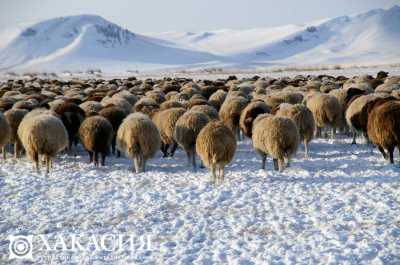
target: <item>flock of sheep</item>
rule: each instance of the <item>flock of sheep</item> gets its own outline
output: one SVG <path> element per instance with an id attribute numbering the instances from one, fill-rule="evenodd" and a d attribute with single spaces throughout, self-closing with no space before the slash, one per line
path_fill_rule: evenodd
<path id="1" fill-rule="evenodd" d="M 309 154 L 308 145 L 312 138 L 330 135 L 334 138 L 337 131 L 354 134 L 354 143 L 357 135 L 361 134 L 379 148 L 385 158 L 389 158 L 392 164 L 394 148 L 400 148 L 400 77 L 390 77 L 384 72 L 379 72 L 376 77 L 367 75 L 348 78 L 341 76 L 298 76 L 291 78 L 264 78 L 256 77 L 238 80 L 235 76 L 214 81 L 173 78 L 138 80 L 134 78 L 106 80 L 75 80 L 65 81 L 34 78 L 29 80 L 9 80 L 0 84 L 0 144 L 4 159 L 12 144 L 15 159 L 25 153 L 39 171 L 40 163 L 45 163 L 48 173 L 56 154 L 64 151 L 73 152 L 76 145 L 80 142 L 95 165 L 104 165 L 106 157 L 111 153 L 120 157 L 120 151 L 133 160 L 136 173 L 145 171 L 146 161 L 154 157 L 159 149 L 164 157 L 173 156 L 178 146 L 186 152 L 190 164 L 196 169 L 196 154 L 201 158 L 202 164 L 211 169 L 213 181 L 222 181 L 224 177 L 224 167 L 233 159 L 238 141 L 245 137 L 252 138 L 254 148 L 261 156 L 264 169 L 267 155 L 272 156 L 275 170 L 283 171 L 297 151 L 300 141 L 304 142 L 306 158 Z"/>

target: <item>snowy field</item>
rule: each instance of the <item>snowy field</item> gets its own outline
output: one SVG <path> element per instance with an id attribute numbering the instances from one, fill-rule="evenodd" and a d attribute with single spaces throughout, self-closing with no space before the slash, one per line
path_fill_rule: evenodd
<path id="1" fill-rule="evenodd" d="M 350 145 L 351 138 L 340 138 L 334 141 L 322 139 L 315 140 L 310 144 L 311 156 L 307 161 L 301 146 L 290 167 L 282 174 L 272 170 L 272 160 L 268 158 L 266 171 L 260 169 L 261 163 L 249 140 L 240 143 L 233 162 L 227 167 L 225 182 L 218 186 L 210 182 L 209 171 L 203 168 L 194 173 L 186 164 L 186 158 L 182 150 L 178 150 L 174 158 L 162 159 L 160 153 L 150 163 L 146 173 L 133 174 L 131 162 L 125 158 L 108 158 L 105 167 L 97 168 L 88 163 L 88 157 L 83 150 L 79 150 L 77 157 L 62 155 L 57 158 L 53 172 L 48 176 L 32 172 L 32 164 L 25 159 L 17 161 L 10 159 L 0 165 L 0 244 L 1 253 L 0 264 L 19 264 L 18 261 L 9 261 L 7 236 L 15 234 L 44 234 L 50 237 L 59 234 L 81 234 L 128 233 L 136 236 L 151 235 L 152 249 L 138 250 L 132 253 L 123 253 L 112 261 L 107 261 L 108 252 L 77 253 L 66 258 L 53 253 L 51 262 L 41 260 L 43 253 L 32 253 L 37 264 L 254 264 L 400 264 L 400 167 L 388 164 L 377 151 L 364 144 Z"/>

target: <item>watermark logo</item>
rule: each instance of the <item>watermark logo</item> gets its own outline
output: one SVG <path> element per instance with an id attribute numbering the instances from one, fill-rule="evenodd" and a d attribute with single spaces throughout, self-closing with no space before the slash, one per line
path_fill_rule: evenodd
<path id="1" fill-rule="evenodd" d="M 151 251 L 152 245 L 151 235 L 143 235 L 139 237 L 135 237 L 132 235 L 121 234 L 85 235 L 80 235 L 70 234 L 66 235 L 62 234 L 58 234 L 52 237 L 44 235 L 29 235 L 25 236 L 19 235 L 13 235 L 9 236 L 9 259 L 28 259 L 33 260 L 36 253 L 61 254 L 72 254 L 77 252 L 96 253 L 104 253 L 102 252 L 118 254 L 126 252 L 131 253 L 136 251 L 147 250 Z"/>
<path id="2" fill-rule="evenodd" d="M 10 236 L 9 239 L 10 240 L 9 247 L 9 259 L 33 259 L 32 252 L 32 240 L 33 236 L 31 235 L 27 236 L 23 236 L 17 235 L 19 236 Z"/>

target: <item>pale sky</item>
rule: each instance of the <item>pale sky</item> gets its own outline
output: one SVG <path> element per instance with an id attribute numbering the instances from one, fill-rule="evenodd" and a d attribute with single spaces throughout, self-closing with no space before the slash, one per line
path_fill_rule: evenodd
<path id="1" fill-rule="evenodd" d="M 70 0 L 66 1 L 56 0 L 0 0 L 0 27 L 12 26 L 20 23 L 36 21 L 62 16 L 85 14 L 97 14 L 112 22 L 135 32 L 189 31 L 213 30 L 230 28 L 235 29 L 245 29 L 259 27 L 266 27 L 290 24 L 298 24 L 321 19 L 353 14 L 367 11 L 374 8 L 388 8 L 396 4 L 400 6 L 400 0 L 142 0 Z"/>

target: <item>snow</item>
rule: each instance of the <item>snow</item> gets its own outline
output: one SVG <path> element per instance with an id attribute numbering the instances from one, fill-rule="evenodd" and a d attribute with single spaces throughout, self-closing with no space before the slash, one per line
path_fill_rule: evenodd
<path id="1" fill-rule="evenodd" d="M 350 145 L 351 138 L 342 137 L 334 141 L 322 139 L 312 140 L 310 147 L 310 158 L 305 160 L 302 146 L 287 170 L 281 173 L 272 170 L 272 160 L 268 158 L 266 171 L 260 169 L 260 159 L 253 149 L 249 140 L 240 143 L 233 162 L 227 166 L 224 184 L 217 186 L 211 183 L 208 169 L 203 169 L 193 172 L 186 164 L 186 157 L 180 149 L 174 158 L 162 159 L 160 153 L 150 162 L 146 173 L 132 174 L 132 163 L 125 158 L 107 158 L 105 167 L 97 168 L 87 163 L 88 157 L 80 147 L 77 157 L 61 154 L 55 162 L 53 171 L 47 176 L 32 171 L 32 164 L 25 159 L 1 161 L 0 173 L 1 215 L 0 229 L 2 237 L 12 234 L 44 234 L 49 235 L 75 233 L 128 233 L 136 235 L 151 234 L 153 246 L 151 251 L 147 250 L 125 253 L 113 264 L 251 264 L 400 264 L 400 258 L 400 171 L 398 166 L 388 164 L 377 151 L 364 144 Z M 80 264 L 84 261 L 90 264 L 104 264 L 97 252 L 91 257 L 81 253 L 74 253 L 65 264 Z M 6 250 L 8 241 L 2 239 L 0 249 Z M 9 262 L 5 254 L 0 259 Z"/>

